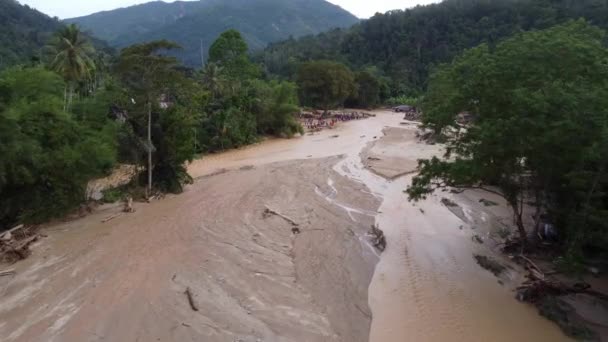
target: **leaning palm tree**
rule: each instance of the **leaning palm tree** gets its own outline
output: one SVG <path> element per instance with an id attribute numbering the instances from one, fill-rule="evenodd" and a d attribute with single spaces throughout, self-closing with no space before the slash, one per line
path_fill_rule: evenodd
<path id="1" fill-rule="evenodd" d="M 64 96 L 64 109 L 68 111 L 71 105 L 76 85 L 80 82 L 89 78 L 92 72 L 95 68 L 95 64 L 93 58 L 95 51 L 85 35 L 80 30 L 76 25 L 72 24 L 62 28 L 56 33 L 47 48 L 51 54 L 50 68 L 61 75 L 65 79 L 66 85 Z"/>

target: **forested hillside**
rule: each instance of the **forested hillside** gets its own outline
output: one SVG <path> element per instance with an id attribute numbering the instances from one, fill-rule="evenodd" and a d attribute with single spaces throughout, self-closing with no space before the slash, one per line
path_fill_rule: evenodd
<path id="1" fill-rule="evenodd" d="M 448 62 L 463 50 L 486 42 L 491 45 L 522 30 L 544 29 L 574 18 L 584 17 L 591 23 L 606 29 L 608 25 L 608 2 L 603 0 L 447 0 L 439 4 L 418 7 L 403 11 L 399 10 L 377 15 L 346 30 L 336 30 L 318 35 L 271 44 L 260 57 L 270 73 L 292 78 L 299 62 L 317 59 L 329 59 L 343 61 L 355 70 L 375 65 L 382 75 L 392 78 L 392 90 L 394 94 L 415 93 L 425 88 L 430 71 L 438 64 Z"/>
<path id="2" fill-rule="evenodd" d="M 183 47 L 183 51 L 176 53 L 188 66 L 200 66 L 200 54 L 201 42 L 207 47 L 226 29 L 236 29 L 243 35 L 252 50 L 261 49 L 269 43 L 289 38 L 315 34 L 337 27 L 349 27 L 359 21 L 356 17 L 339 7 L 322 0 L 202 0 L 200 1 L 165 3 L 159 1 L 67 20 L 70 23 L 76 23 L 84 29 L 93 32 L 97 37 L 107 40 L 112 46 L 123 47 L 131 44 L 160 39 L 175 41 Z"/>
<path id="3" fill-rule="evenodd" d="M 23 63 L 29 61 L 33 58 L 39 58 L 40 49 L 51 36 L 61 25 L 59 21 L 54 19 L 27 6 L 23 6 L 14 0 L 0 0 L 0 69 L 16 63 Z"/>

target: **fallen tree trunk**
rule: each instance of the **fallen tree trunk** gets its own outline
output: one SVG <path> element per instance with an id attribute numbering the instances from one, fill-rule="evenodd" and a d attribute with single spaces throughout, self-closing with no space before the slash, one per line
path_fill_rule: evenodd
<path id="1" fill-rule="evenodd" d="M 576 283 L 572 285 L 568 285 L 556 279 L 552 279 L 545 273 L 533 262 L 528 258 L 520 254 L 516 259 L 523 260 L 528 273 L 526 276 L 527 280 L 521 286 L 517 287 L 517 298 L 521 301 L 536 303 L 547 296 L 558 296 L 572 294 L 586 294 L 608 302 L 608 295 L 592 290 L 590 285 L 586 283 Z"/>

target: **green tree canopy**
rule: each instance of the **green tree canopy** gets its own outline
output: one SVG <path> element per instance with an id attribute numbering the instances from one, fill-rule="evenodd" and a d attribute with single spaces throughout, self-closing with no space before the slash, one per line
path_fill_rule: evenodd
<path id="1" fill-rule="evenodd" d="M 355 93 L 356 89 L 355 78 L 352 72 L 344 65 L 336 62 L 328 61 L 315 61 L 313 62 L 303 63 L 298 70 L 297 82 L 299 89 L 301 101 L 306 105 L 314 106 L 326 110 L 343 105 L 346 99 Z"/>
<path id="2" fill-rule="evenodd" d="M 78 122 L 69 114 L 63 111 L 62 94 L 64 83 L 60 76 L 52 72 L 39 68 L 11 68 L 0 74 L 0 87 L 4 95 L 0 99 L 0 181 L 0 192 L 2 199 L 0 206 L 0 226 L 6 226 L 18 220 L 29 222 L 36 222 L 64 214 L 82 201 L 88 180 L 101 175 L 112 167 L 115 155 L 112 126 L 100 126 L 94 130 Z"/>
<path id="3" fill-rule="evenodd" d="M 63 77 L 68 87 L 65 98 L 65 108 L 68 109 L 71 104 L 74 91 L 77 83 L 85 80 L 91 77 L 92 73 L 95 69 L 94 57 L 95 51 L 93 47 L 87 38 L 79 29 L 76 25 L 72 24 L 58 30 L 47 47 L 48 53 L 51 55 L 50 68 Z"/>
<path id="4" fill-rule="evenodd" d="M 381 95 L 382 87 L 381 81 L 374 75 L 365 70 L 364 71 L 360 71 L 355 74 L 356 93 L 352 94 L 350 99 L 348 101 L 348 106 L 367 108 L 371 108 L 376 106 L 379 104 Z"/>
<path id="5" fill-rule="evenodd" d="M 495 48 L 485 45 L 469 50 L 449 65 L 443 66 L 433 77 L 423 105 L 425 124 L 448 136 L 447 160 L 436 159 L 421 161 L 421 174 L 415 178 L 408 192 L 412 199 L 422 198 L 438 186 L 469 186 L 496 185 L 512 207 L 522 240 L 527 238 L 522 216 L 526 198 L 532 198 L 538 207 L 537 224 L 541 213 L 548 213 L 561 230 L 563 239 L 581 246 L 582 237 L 602 237 L 604 242 L 608 241 L 606 207 L 608 179 L 605 168 L 608 151 L 605 146 L 608 123 L 608 49 L 604 46 L 605 32 L 581 20 L 544 30 L 522 33 L 499 44 Z M 463 130 L 455 122 L 456 115 L 465 111 L 472 115 L 473 123 Z"/>
<path id="6" fill-rule="evenodd" d="M 242 79 L 253 78 L 259 75 L 260 73 L 257 67 L 251 63 L 247 54 L 248 50 L 247 44 L 239 32 L 235 30 L 228 30 L 220 35 L 217 39 L 211 46 L 209 52 L 209 62 L 215 63 L 223 68 L 225 74 L 229 77 L 237 79 Z"/>
<path id="7" fill-rule="evenodd" d="M 197 114 L 196 101 L 192 101 L 197 86 L 179 70 L 179 64 L 176 58 L 166 55 L 167 51 L 178 48 L 176 44 L 163 40 L 133 46 L 123 49 L 115 67 L 115 74 L 124 87 L 125 94 L 122 106 L 128 112 L 133 133 L 138 139 L 141 155 L 148 155 L 149 188 L 153 184 L 165 191 L 182 192 L 182 184 L 191 180 L 186 171 L 184 163 L 194 157 L 195 149 L 194 134 Z"/>

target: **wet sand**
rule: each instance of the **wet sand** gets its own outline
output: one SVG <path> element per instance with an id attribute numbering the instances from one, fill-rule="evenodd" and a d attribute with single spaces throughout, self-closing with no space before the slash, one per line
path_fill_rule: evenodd
<path id="1" fill-rule="evenodd" d="M 49 237 L 35 246 L 32 257 L 14 266 L 18 276 L 0 280 L 0 336 L 6 341 L 365 341 L 556 341 L 565 340 L 558 328 L 538 316 L 532 308 L 514 301 L 510 288 L 499 285 L 493 276 L 475 264 L 472 252 L 490 252 L 470 241 L 471 232 L 457 227 L 467 224 L 439 203 L 441 194 L 415 206 L 402 194 L 415 170 L 415 159 L 439 152 L 438 148 L 416 143 L 413 128 L 400 129 L 401 115 L 379 112 L 377 118 L 350 122 L 332 130 L 292 140 L 272 140 L 250 147 L 204 158 L 189 165 L 189 171 L 197 180 L 184 194 L 148 204 L 137 204 L 137 212 L 102 224 L 101 220 L 118 210 L 112 207 L 79 220 L 46 228 Z M 374 220 L 383 228 L 388 240 L 388 248 L 381 256 L 370 246 L 365 235 Z M 298 222 L 302 233 L 293 235 L 290 224 L 278 216 L 262 217 L 267 206 Z M 192 311 L 183 292 L 190 286 L 200 311 Z M 482 217 L 477 208 L 470 207 L 467 214 Z"/>

